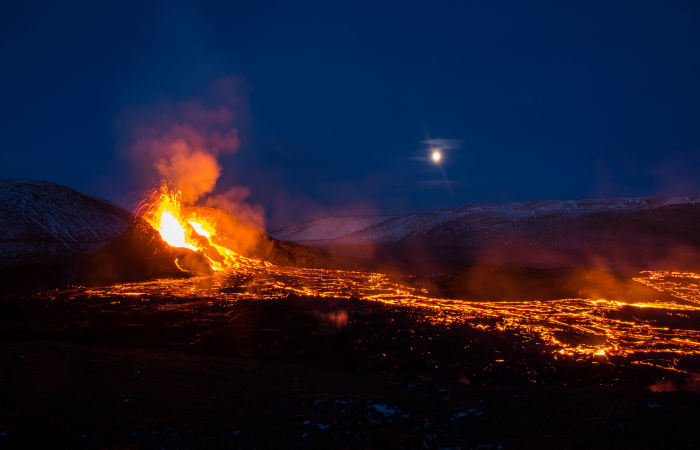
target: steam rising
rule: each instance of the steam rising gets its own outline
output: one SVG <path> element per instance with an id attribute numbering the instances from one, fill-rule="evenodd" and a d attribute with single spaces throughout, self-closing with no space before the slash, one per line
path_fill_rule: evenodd
<path id="1" fill-rule="evenodd" d="M 157 119 L 153 125 L 138 128 L 135 133 L 135 142 L 131 150 L 138 160 L 144 160 L 154 171 L 153 176 L 167 180 L 177 189 L 181 190 L 183 201 L 190 203 L 194 202 L 204 195 L 213 191 L 221 173 L 221 167 L 217 160 L 221 154 L 235 152 L 240 145 L 237 129 L 233 127 L 234 115 L 226 106 L 208 110 L 199 100 L 179 104 L 174 115 L 165 114 Z"/>
<path id="2" fill-rule="evenodd" d="M 224 100 L 227 105 L 209 106 L 197 99 L 183 102 L 168 108 L 162 108 L 157 112 L 149 111 L 139 117 L 136 126 L 132 127 L 133 141 L 129 149 L 129 154 L 137 169 L 143 173 L 146 184 L 152 187 L 166 181 L 170 188 L 181 192 L 181 201 L 185 204 L 201 204 L 226 211 L 241 222 L 259 229 L 264 229 L 264 212 L 261 206 L 246 203 L 251 190 L 243 186 L 236 186 L 222 192 L 214 192 L 223 170 L 219 160 L 223 155 L 235 153 L 240 146 L 239 132 L 236 124 L 237 114 L 230 105 L 245 112 L 245 106 L 236 94 L 238 82 L 231 78 L 224 78 L 213 83 L 212 87 L 218 101 Z"/>
<path id="3" fill-rule="evenodd" d="M 236 186 L 222 193 L 209 196 L 204 203 L 207 206 L 223 210 L 234 216 L 243 223 L 258 229 L 263 229 L 265 224 L 264 221 L 264 213 L 263 208 L 259 205 L 252 205 L 247 202 L 247 199 L 250 194 L 250 188 L 243 186 Z"/>

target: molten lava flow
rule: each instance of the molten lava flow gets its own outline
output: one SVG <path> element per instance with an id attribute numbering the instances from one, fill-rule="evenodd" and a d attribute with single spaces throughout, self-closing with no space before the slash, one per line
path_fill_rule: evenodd
<path id="1" fill-rule="evenodd" d="M 461 322 L 499 336 L 511 332 L 528 342 L 541 343 L 550 349 L 556 359 L 562 357 L 591 361 L 595 363 L 625 363 L 652 366 L 683 373 L 691 373 L 694 359 L 700 355 L 700 330 L 697 325 L 700 314 L 700 274 L 663 271 L 644 271 L 634 279 L 660 292 L 659 300 L 646 303 L 628 303 L 613 299 L 573 298 L 546 301 L 534 300 L 492 302 L 430 297 L 424 289 L 397 282 L 385 274 L 353 271 L 277 266 L 258 260 L 244 257 L 224 245 L 218 237 L 217 221 L 208 210 L 182 206 L 179 194 L 163 185 L 143 207 L 142 217 L 172 246 L 193 250 L 207 257 L 213 270 L 235 269 L 245 276 L 214 275 L 204 283 L 197 279 L 176 279 L 114 285 L 86 290 L 87 296 L 112 298 L 116 295 L 191 297 L 229 302 L 250 299 L 277 299 L 290 295 L 336 298 L 353 298 L 420 310 L 425 320 L 450 326 Z"/>
<path id="2" fill-rule="evenodd" d="M 182 204 L 180 192 L 170 189 L 167 184 L 163 183 L 160 189 L 154 192 L 149 199 L 140 206 L 137 213 L 158 232 L 164 241 L 172 247 L 185 248 L 197 252 L 206 257 L 212 270 L 218 270 L 263 267 L 269 264 L 259 260 L 245 257 L 221 244 L 217 238 L 217 226 L 213 217 L 205 217 L 203 211 L 192 208 L 187 209 Z"/>
<path id="3" fill-rule="evenodd" d="M 637 365 L 647 365 L 685 373 L 692 370 L 694 358 L 700 357 L 700 330 L 697 326 L 700 315 L 700 304 L 670 299 L 648 303 L 627 303 L 614 300 L 581 298 L 542 301 L 532 300 L 493 302 L 430 297 L 425 290 L 397 282 L 385 274 L 365 272 L 266 265 L 247 270 L 244 276 L 214 275 L 205 284 L 196 279 L 155 280 L 147 282 L 120 284 L 86 290 L 87 296 L 109 298 L 121 295 L 136 295 L 144 298 L 165 296 L 231 302 L 250 299 L 278 299 L 290 295 L 336 298 L 353 298 L 420 310 L 422 319 L 450 326 L 461 322 L 498 336 L 513 332 L 526 341 L 543 343 L 557 357 L 612 363 L 628 362 Z M 700 273 L 650 272 L 641 273 L 639 279 L 662 293 L 683 292 L 688 299 L 700 300 Z"/>

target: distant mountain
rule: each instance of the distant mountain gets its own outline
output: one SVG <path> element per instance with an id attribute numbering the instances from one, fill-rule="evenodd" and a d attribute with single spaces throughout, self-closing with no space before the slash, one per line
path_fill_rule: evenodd
<path id="1" fill-rule="evenodd" d="M 602 268 L 624 273 L 646 268 L 700 268 L 700 195 L 693 196 L 528 202 L 476 205 L 401 216 L 375 217 L 337 217 L 314 220 L 281 229 L 270 234 L 299 243 L 341 254 L 361 257 L 422 272 L 445 271 L 452 267 L 477 264 L 510 265 L 547 268 L 581 266 Z M 338 230 L 330 234 L 326 230 Z"/>
<path id="2" fill-rule="evenodd" d="M 356 217 L 330 217 L 312 220 L 284 227 L 273 232 L 274 237 L 278 239 L 297 242 L 304 241 L 325 240 L 338 238 L 386 221 L 398 216 L 358 216 Z"/>
<path id="3" fill-rule="evenodd" d="M 129 212 L 104 200 L 86 195 L 64 186 L 42 181 L 18 180 L 0 180 L 0 290 L 29 289 L 54 286 L 77 281 L 123 281 L 187 275 L 194 272 L 182 272 L 175 263 L 176 256 L 182 258 L 184 250 L 168 247 L 156 231 L 142 221 L 135 221 Z M 243 224 L 223 211 L 199 206 L 192 207 L 215 218 L 222 230 L 220 242 L 243 256 L 264 259 L 281 265 L 324 266 L 332 264 L 321 252 L 293 243 L 270 238 L 267 234 Z M 188 267 L 198 266 L 202 255 L 185 255 L 189 261 Z"/>
<path id="4" fill-rule="evenodd" d="M 448 275 L 443 284 L 450 290 L 465 277 L 461 274 L 453 275 L 466 267 L 490 265 L 544 269 L 574 267 L 590 267 L 626 274 L 643 269 L 700 269 L 700 196 L 526 202 L 495 205 L 478 205 L 400 216 L 338 217 L 314 220 L 286 227 L 269 235 L 244 225 L 223 211 L 195 206 L 215 218 L 221 228 L 220 243 L 245 256 L 264 259 L 281 265 L 391 269 L 422 275 Z M 0 182 L 0 290 L 9 286 L 46 286 L 78 279 L 119 281 L 173 275 L 171 251 L 152 229 L 132 220 L 130 213 L 106 201 L 48 182 L 15 180 Z M 484 276 L 469 284 L 469 292 L 480 292 Z M 489 277 L 499 281 L 487 270 Z"/>
<path id="5" fill-rule="evenodd" d="M 131 215 L 126 211 L 104 200 L 85 195 L 69 188 L 49 182 L 22 180 L 2 180 L 0 184 L 0 228 L 3 232 L 0 236 L 0 269 L 27 266 L 60 266 L 73 264 L 79 256 L 96 251 L 124 232 L 130 223 Z"/>

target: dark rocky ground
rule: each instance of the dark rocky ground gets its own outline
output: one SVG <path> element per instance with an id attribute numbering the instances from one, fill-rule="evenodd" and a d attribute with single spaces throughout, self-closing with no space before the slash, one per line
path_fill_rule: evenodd
<path id="1" fill-rule="evenodd" d="M 365 301 L 291 297 L 274 301 L 240 301 L 234 304 L 195 299 L 116 297 L 94 301 L 78 290 L 53 299 L 51 292 L 40 295 L 4 295 L 0 307 L 0 448 L 279 448 L 302 447 L 365 448 L 489 448 L 556 447 L 692 448 L 700 445 L 697 424 L 700 417 L 700 394 L 684 375 L 592 357 L 578 361 L 555 356 L 541 343 L 510 332 L 483 331 L 465 324 L 441 325 L 426 322 L 421 310 L 392 307 Z M 680 388 L 672 391 L 652 392 L 649 385 Z"/>
<path id="2" fill-rule="evenodd" d="M 697 424 L 700 417 L 700 361 L 692 355 L 677 358 L 681 374 L 631 363 L 623 358 L 591 357 L 576 360 L 556 355 L 541 342 L 515 332 L 486 331 L 471 324 L 432 324 L 423 310 L 357 300 L 288 297 L 275 300 L 225 302 L 221 300 L 153 295 L 90 298 L 85 288 L 33 293 L 72 281 L 107 282 L 183 275 L 172 265 L 175 259 L 191 270 L 198 264 L 191 254 L 174 254 L 154 233 L 111 204 L 50 183 L 15 181 L 1 183 L 0 219 L 6 231 L 0 262 L 0 448 L 284 448 L 295 447 L 370 448 L 499 448 L 546 447 L 684 448 L 700 446 Z M 479 214 L 418 232 L 386 251 L 390 258 L 381 260 L 382 248 L 372 248 L 373 262 L 368 266 L 364 246 L 359 260 L 340 258 L 249 230 L 255 244 L 241 254 L 294 266 L 369 268 L 424 275 L 416 281 L 434 295 L 495 300 L 569 297 L 654 299 L 659 293 L 611 273 L 586 269 L 522 269 L 450 260 L 453 249 L 470 250 L 479 228 L 501 238 L 529 230 L 524 239 L 509 239 L 497 256 L 547 256 L 530 236 L 561 236 L 565 242 L 593 242 L 596 248 L 564 248 L 566 255 L 605 257 L 609 253 L 626 263 L 603 265 L 608 268 L 649 268 L 648 261 L 664 261 L 670 250 L 675 260 L 696 262 L 698 202 L 683 206 L 666 206 L 660 210 L 585 214 L 584 221 L 565 212 L 537 217 L 525 222 Z M 234 238 L 245 228 L 224 216 Z M 655 244 L 641 246 L 628 236 L 650 236 Z M 631 251 L 611 245 L 627 235 Z M 433 275 L 433 266 L 450 268 Z"/>

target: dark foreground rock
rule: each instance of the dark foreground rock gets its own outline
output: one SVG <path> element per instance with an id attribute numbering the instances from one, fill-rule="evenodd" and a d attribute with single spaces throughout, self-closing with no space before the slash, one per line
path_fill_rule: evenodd
<path id="1" fill-rule="evenodd" d="M 567 298 L 611 298 L 625 300 L 631 302 L 654 302 L 662 299 L 684 302 L 668 293 L 661 293 L 630 278 L 623 277 L 601 270 L 582 267 L 544 269 L 536 268 L 480 265 L 476 266 L 458 268 L 442 276 L 420 278 L 416 280 L 417 284 L 427 289 L 434 296 L 463 299 L 496 301 L 549 300 Z"/>
<path id="2" fill-rule="evenodd" d="M 311 448 L 531 448 L 688 448 L 699 444 L 696 429 L 700 398 L 698 382 L 678 374 L 592 357 L 578 361 L 556 357 L 539 343 L 510 332 L 491 333 L 466 325 L 442 325 L 423 322 L 421 311 L 366 302 L 295 297 L 273 301 L 244 301 L 233 304 L 184 298 L 128 298 L 90 299 L 79 290 L 0 300 L 0 445 L 4 448 Z"/>

